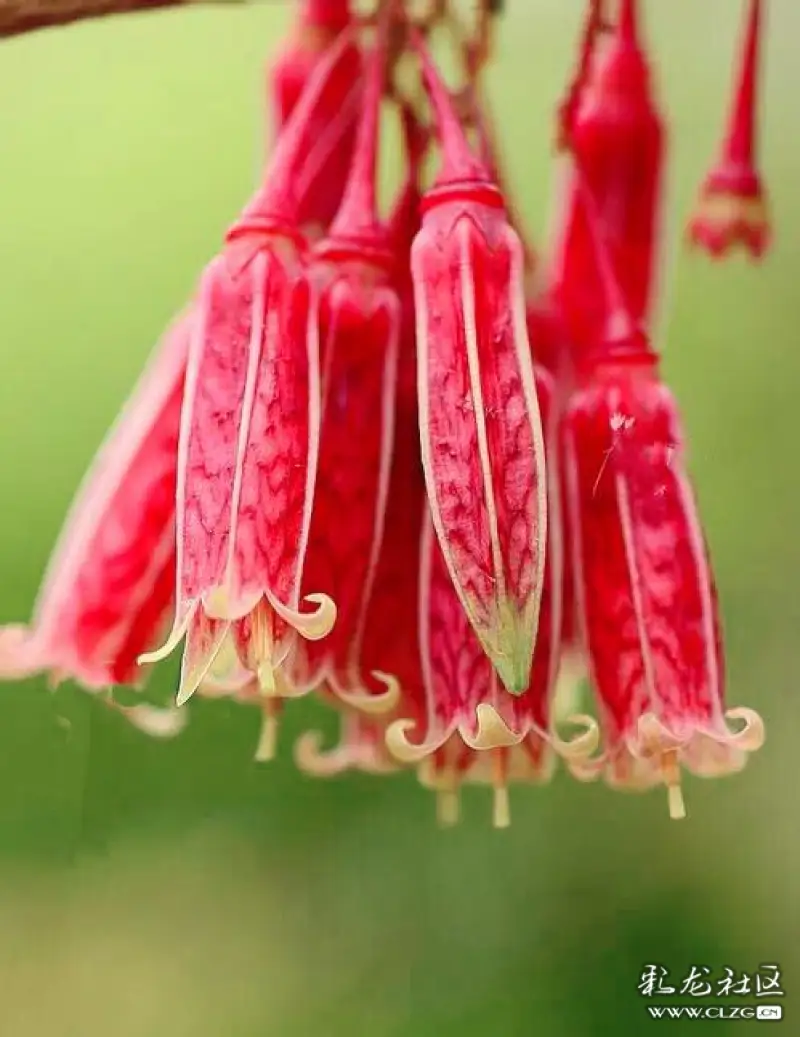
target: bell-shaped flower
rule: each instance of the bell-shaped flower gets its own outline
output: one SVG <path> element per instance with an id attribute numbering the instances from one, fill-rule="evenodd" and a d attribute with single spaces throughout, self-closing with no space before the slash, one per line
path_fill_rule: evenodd
<path id="1" fill-rule="evenodd" d="M 307 243 L 298 229 L 298 187 L 295 179 L 314 144 L 316 117 L 338 94 L 338 75 L 347 59 L 348 38 L 344 33 L 324 58 L 279 139 L 261 187 L 228 233 L 224 251 L 206 268 L 198 290 L 181 419 L 177 483 L 177 600 L 173 629 L 163 648 L 147 657 L 153 661 L 168 654 L 186 636 L 178 703 L 185 701 L 207 675 L 226 638 L 232 637 L 243 665 L 256 675 L 265 695 L 283 690 L 275 670 L 285 661 L 297 633 L 314 639 L 329 633 L 335 618 L 335 604 L 322 593 L 306 597 L 314 612 L 300 610 L 302 569 L 308 540 L 318 456 L 320 392 L 315 290 L 309 272 Z"/>
<path id="2" fill-rule="evenodd" d="M 325 640 L 297 644 L 292 663 L 292 681 L 305 691 L 324 686 L 351 704 L 361 697 L 372 710 L 380 707 L 382 701 L 365 689 L 361 655 L 368 604 L 379 556 L 387 506 L 394 431 L 398 353 L 401 330 L 401 302 L 395 284 L 395 258 L 391 230 L 378 219 L 376 196 L 377 154 L 382 97 L 386 75 L 386 48 L 381 38 L 371 54 L 358 142 L 344 199 L 328 234 L 314 249 L 311 272 L 319 287 L 317 334 L 322 366 L 322 414 L 319 463 L 303 583 L 310 589 L 323 591 L 337 603 L 337 623 Z"/>
<path id="3" fill-rule="evenodd" d="M 144 675 L 137 659 L 162 633 L 174 604 L 176 457 L 183 387 L 194 314 L 190 309 L 165 334 L 79 490 L 51 560 L 29 627 L 9 626 L 0 629 L 0 678 L 9 680 L 48 671 L 54 681 L 69 679 L 96 693 L 108 691 L 116 684 L 141 684 Z M 155 734 L 177 733 L 186 719 L 174 710 L 160 711 L 144 704 L 122 707 L 107 695 L 103 701 L 125 713 L 132 722 Z"/>
<path id="4" fill-rule="evenodd" d="M 757 141 L 758 88 L 760 47 L 765 5 L 762 0 L 750 0 L 739 69 L 736 73 L 734 96 L 719 157 L 703 183 L 697 208 L 689 223 L 688 236 L 690 243 L 703 249 L 714 258 L 721 257 L 740 245 L 755 259 L 761 259 L 770 244 L 771 228 L 767 195 L 758 166 Z"/>
<path id="5" fill-rule="evenodd" d="M 668 788 L 671 816 L 685 816 L 680 780 L 681 765 L 700 775 L 739 770 L 763 740 L 763 722 L 751 709 L 725 710 L 723 652 L 715 586 L 694 492 L 685 467 L 685 437 L 675 401 L 658 376 L 658 356 L 632 318 L 602 235 L 602 224 L 586 193 L 587 212 L 592 213 L 598 269 L 606 287 L 607 329 L 580 372 L 580 382 L 563 417 L 564 459 L 580 632 L 599 704 L 604 746 L 599 758 L 587 759 L 579 751 L 566 754 L 573 773 L 586 778 L 602 773 L 611 784 L 633 788 L 662 783 Z M 730 730 L 729 720 L 742 721 L 741 729 Z"/>
<path id="6" fill-rule="evenodd" d="M 449 97 L 418 36 L 425 83 L 434 108 L 443 163 L 434 187 L 423 197 L 422 226 L 413 246 L 411 261 L 417 318 L 418 377 L 422 455 L 434 526 L 455 590 L 472 626 L 504 685 L 515 694 L 525 690 L 529 679 L 543 583 L 546 525 L 546 500 L 543 440 L 525 319 L 524 250 L 505 213 L 502 196 L 481 162 L 472 154 Z"/>

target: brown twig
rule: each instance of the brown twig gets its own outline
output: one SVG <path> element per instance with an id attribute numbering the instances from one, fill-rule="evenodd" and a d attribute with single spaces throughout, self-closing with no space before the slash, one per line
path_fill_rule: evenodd
<path id="1" fill-rule="evenodd" d="M 167 7 L 192 5 L 202 3 L 220 3 L 241 4 L 247 0 L 0 0 L 0 38 L 18 35 L 38 29 L 64 25 L 81 20 L 115 14 L 131 13 Z"/>

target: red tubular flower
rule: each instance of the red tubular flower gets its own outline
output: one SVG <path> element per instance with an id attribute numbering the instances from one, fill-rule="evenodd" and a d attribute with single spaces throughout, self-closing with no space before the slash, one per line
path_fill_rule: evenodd
<path id="1" fill-rule="evenodd" d="M 723 703 L 723 658 L 715 587 L 693 492 L 684 467 L 684 438 L 676 403 L 658 377 L 658 358 L 631 317 L 595 217 L 594 224 L 599 269 L 606 283 L 607 326 L 596 352 L 585 360 L 578 386 L 562 422 L 576 587 L 582 636 L 600 706 L 605 748 L 600 760 L 588 761 L 572 756 L 569 763 L 578 776 L 590 777 L 602 770 L 609 782 L 626 787 L 645 787 L 662 781 L 668 788 L 671 816 L 684 817 L 679 764 L 700 775 L 738 770 L 763 740 L 763 725 L 757 714 L 747 708 L 725 711 Z M 744 728 L 735 733 L 728 729 L 726 719 L 743 720 Z"/>
<path id="2" fill-rule="evenodd" d="M 548 476 L 548 521 L 550 542 L 557 540 L 560 557 L 557 578 L 561 621 L 560 643 L 556 686 L 553 695 L 553 724 L 575 712 L 574 706 L 579 689 L 586 676 L 586 666 L 578 643 L 569 517 L 563 506 L 565 495 L 565 470 L 562 439 L 558 434 L 560 418 L 574 386 L 575 375 L 568 333 L 555 301 L 546 295 L 538 295 L 528 303 L 528 328 L 533 354 L 539 364 L 553 378 L 551 416 L 546 426 L 545 446 Z M 537 368 L 537 386 L 543 377 Z M 558 528 L 552 529 L 554 521 Z"/>
<path id="3" fill-rule="evenodd" d="M 546 514 L 543 442 L 525 319 L 523 247 L 505 216 L 501 194 L 471 152 L 442 82 L 417 36 L 427 88 L 435 110 L 444 162 L 434 188 L 423 198 L 422 227 L 413 245 L 411 263 L 415 290 L 422 454 L 433 520 L 449 571 L 468 618 L 507 689 L 520 694 L 528 685 L 543 579 Z"/>
<path id="4" fill-rule="evenodd" d="M 424 784 L 440 793 L 440 819 L 447 824 L 456 820 L 458 785 L 464 780 L 489 781 L 495 789 L 494 824 L 505 828 L 510 822 L 507 786 L 509 780 L 548 780 L 553 759 L 547 749 L 546 733 L 549 721 L 549 696 L 555 675 L 558 639 L 551 636 L 560 620 L 551 592 L 554 584 L 546 576 L 539 633 L 529 686 L 522 694 L 511 696 L 500 684 L 497 675 L 472 628 L 456 592 L 429 516 L 423 529 L 419 611 L 423 683 L 423 709 L 408 697 L 403 704 L 415 711 L 392 722 L 387 731 L 387 743 L 391 754 L 404 764 L 421 763 L 420 778 Z M 421 736 L 421 741 L 410 741 L 411 734 Z"/>
<path id="5" fill-rule="evenodd" d="M 298 221 L 312 233 L 328 226 L 340 205 L 355 146 L 358 118 L 357 107 L 351 103 L 351 95 L 360 82 L 362 66 L 361 53 L 356 37 L 349 33 L 345 56 L 339 64 L 338 82 L 341 92 L 329 91 L 329 103 L 318 111 L 316 119 L 317 133 L 308 137 L 315 142 L 315 155 L 298 174 L 307 181 L 298 214 Z M 350 0 L 300 0 L 292 35 L 279 56 L 268 68 L 268 106 L 272 114 L 274 137 L 279 135 L 326 54 L 337 39 L 353 25 Z"/>
<path id="6" fill-rule="evenodd" d="M 207 675 L 228 633 L 234 638 L 243 665 L 255 674 L 265 694 L 284 693 L 274 671 L 286 659 L 297 631 L 309 639 L 324 636 L 334 624 L 335 606 L 325 594 L 309 595 L 305 600 L 318 606 L 313 614 L 299 612 L 300 584 L 312 509 L 319 436 L 319 376 L 314 294 L 309 276 L 305 241 L 297 229 L 298 189 L 294 179 L 313 146 L 317 117 L 339 93 L 340 64 L 347 61 L 348 41 L 344 33 L 322 62 L 279 141 L 263 186 L 228 233 L 226 249 L 206 269 L 199 289 L 182 412 L 177 485 L 177 603 L 173 630 L 163 648 L 147 657 L 153 661 L 167 654 L 187 635 L 177 702 L 184 702 Z"/>
<path id="7" fill-rule="evenodd" d="M 387 508 L 380 551 L 365 614 L 363 634 L 360 644 L 360 663 L 366 686 L 375 695 L 378 708 L 369 710 L 370 716 L 358 716 L 349 708 L 341 709 L 340 736 L 336 748 L 323 752 L 321 732 L 307 732 L 297 743 L 294 756 L 299 767 L 307 773 L 326 777 L 350 768 L 381 774 L 399 767 L 385 746 L 385 727 L 397 715 L 421 717 L 422 685 L 417 621 L 420 543 L 423 514 L 427 507 L 419 444 L 413 294 L 408 264 L 411 246 L 419 226 L 419 168 L 428 140 L 410 110 L 402 110 L 409 171 L 388 223 L 395 258 L 394 285 L 402 303 L 400 345 L 395 383 L 395 423 Z M 396 709 L 392 709 L 383 684 L 370 679 L 370 673 L 390 673 L 404 697 Z"/>
<path id="8" fill-rule="evenodd" d="M 722 257 L 739 244 L 755 259 L 761 258 L 769 246 L 771 234 L 767 197 L 757 163 L 757 133 L 756 128 L 760 41 L 765 5 L 759 0 L 750 0 L 740 66 L 737 72 L 735 90 L 728 127 L 717 163 L 708 174 L 702 187 L 697 209 L 688 226 L 688 240 L 714 257 Z"/>
<path id="9" fill-rule="evenodd" d="M 461 781 L 488 782 L 494 786 L 494 824 L 505 828 L 510 822 L 507 786 L 510 780 L 546 781 L 552 773 L 553 758 L 547 745 L 551 701 L 559 659 L 561 546 L 557 496 L 550 496 L 549 537 L 536 646 L 528 685 L 521 695 L 512 696 L 504 689 L 471 626 L 457 594 L 428 514 L 424 522 L 418 604 L 423 683 L 411 686 L 387 731 L 387 743 L 393 756 L 405 764 L 419 763 L 420 781 L 438 794 L 440 822 L 452 824 L 458 817 L 458 789 Z M 553 381 L 544 370 L 536 368 L 536 386 L 546 430 L 553 419 Z"/>
<path id="10" fill-rule="evenodd" d="M 0 678 L 17 679 L 48 670 L 56 682 L 68 677 L 94 693 L 117 684 L 139 684 L 144 676 L 136 658 L 158 638 L 174 604 L 175 526 L 175 463 L 183 386 L 193 315 L 189 311 L 167 332 L 82 485 L 50 561 L 30 627 L 10 626 L 0 630 Z M 185 720 L 174 709 L 161 711 L 143 704 L 124 708 L 107 697 L 107 703 L 126 714 L 130 720 L 154 734 L 173 734 L 182 728 Z"/>
<path id="11" fill-rule="evenodd" d="M 324 684 L 335 694 L 351 702 L 361 698 L 370 709 L 387 708 L 396 693 L 386 676 L 388 701 L 365 690 L 361 654 L 368 603 L 383 534 L 392 453 L 401 303 L 393 281 L 395 263 L 390 232 L 378 220 L 375 183 L 379 126 L 386 67 L 386 49 L 382 40 L 372 55 L 357 148 L 343 202 L 327 237 L 315 248 L 313 271 L 321 288 L 318 315 L 322 376 L 322 418 L 320 454 L 304 584 L 329 594 L 337 603 L 337 625 L 323 641 L 297 645 L 295 668 L 300 685 L 307 691 Z"/>
<path id="12" fill-rule="evenodd" d="M 597 278 L 591 238 L 575 167 L 579 167 L 597 203 L 604 231 L 627 302 L 636 321 L 648 325 L 658 284 L 654 269 L 660 260 L 660 223 L 663 198 L 664 130 L 652 97 L 649 67 L 637 25 L 636 0 L 622 0 L 618 24 L 592 66 L 592 75 L 582 91 L 571 132 L 571 150 L 575 162 L 566 182 L 561 242 L 552 263 L 553 292 L 566 321 L 573 351 L 591 350 L 602 334 L 605 311 L 603 289 Z"/>
<path id="13" fill-rule="evenodd" d="M 361 659 L 365 672 L 382 671 L 392 674 L 402 691 L 402 702 L 386 716 L 359 716 L 350 709 L 343 709 L 338 745 L 331 751 L 321 751 L 322 736 L 318 731 L 307 732 L 296 744 L 295 758 L 300 769 L 317 776 L 328 776 L 351 768 L 382 773 L 398 767 L 398 762 L 388 753 L 385 742 L 386 723 L 398 715 L 411 716 L 415 722 L 421 719 L 423 698 L 417 621 L 420 541 L 423 514 L 426 509 L 424 480 L 420 456 L 415 395 L 403 391 L 400 378 L 396 406 L 396 431 L 389 491 L 390 508 L 387 513 L 382 544 L 366 618 Z M 404 338 L 400 364 L 401 369 L 414 366 L 413 339 Z"/>

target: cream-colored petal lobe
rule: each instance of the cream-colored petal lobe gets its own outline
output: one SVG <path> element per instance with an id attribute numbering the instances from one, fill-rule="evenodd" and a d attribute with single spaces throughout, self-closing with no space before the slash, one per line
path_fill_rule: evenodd
<path id="1" fill-rule="evenodd" d="M 302 600 L 308 604 L 317 606 L 313 612 L 303 613 L 280 602 L 267 590 L 265 596 L 270 605 L 278 615 L 282 619 L 302 636 L 308 640 L 318 640 L 326 636 L 333 627 L 336 619 L 336 604 L 327 594 L 318 593 L 307 594 Z"/>
<path id="2" fill-rule="evenodd" d="M 475 734 L 471 734 L 463 725 L 459 728 L 459 732 L 464 742 L 471 748 L 477 751 L 516 746 L 523 740 L 524 735 L 515 735 L 509 728 L 496 709 L 488 703 L 479 703 L 476 707 L 475 713 L 476 719 L 476 729 Z"/>
<path id="3" fill-rule="evenodd" d="M 602 772 L 605 761 L 604 755 L 594 756 L 600 745 L 600 729 L 596 719 L 586 714 L 577 714 L 567 718 L 566 723 L 584 729 L 570 738 L 563 738 L 553 729 L 550 734 L 550 739 L 555 750 L 561 757 L 574 777 L 587 781 L 596 779 Z"/>
<path id="4" fill-rule="evenodd" d="M 741 707 L 728 710 L 725 714 L 726 721 L 743 721 L 744 725 L 741 729 L 731 734 L 729 744 L 736 749 L 748 753 L 758 751 L 763 745 L 766 737 L 764 721 L 758 713 L 750 708 Z"/>
<path id="5" fill-rule="evenodd" d="M 200 604 L 196 602 L 186 609 L 180 621 L 175 623 L 164 644 L 159 648 L 150 652 L 144 653 L 137 658 L 137 664 L 142 665 L 157 663 L 168 657 L 177 647 L 185 637 L 189 628 L 200 608 Z"/>
<path id="6" fill-rule="evenodd" d="M 384 691 L 377 693 L 364 687 L 343 689 L 332 673 L 327 679 L 327 683 L 338 699 L 345 705 L 354 709 L 363 714 L 378 716 L 392 712 L 399 703 L 402 691 L 400 683 L 393 675 L 378 671 L 372 671 L 372 677 L 384 686 Z"/>
<path id="7" fill-rule="evenodd" d="M 133 706 L 123 706 L 108 699 L 109 705 L 124 716 L 132 725 L 152 737 L 161 738 L 171 738 L 176 736 L 184 730 L 188 722 L 188 711 L 172 707 L 166 708 L 160 708 L 147 704 L 137 704 Z"/>

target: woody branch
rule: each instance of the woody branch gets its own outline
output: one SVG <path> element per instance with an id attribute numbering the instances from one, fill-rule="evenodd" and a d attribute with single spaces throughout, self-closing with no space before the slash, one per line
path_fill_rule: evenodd
<path id="1" fill-rule="evenodd" d="M 0 0 L 0 38 L 15 36 L 38 29 L 68 24 L 77 21 L 114 14 L 130 13 L 158 8 L 195 5 L 200 3 L 239 4 L 246 0 Z"/>

